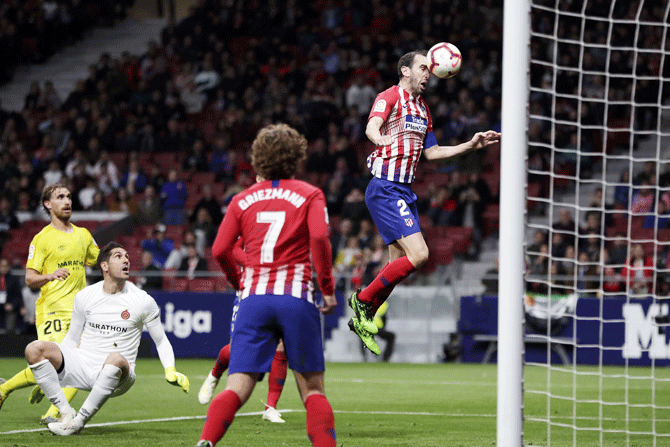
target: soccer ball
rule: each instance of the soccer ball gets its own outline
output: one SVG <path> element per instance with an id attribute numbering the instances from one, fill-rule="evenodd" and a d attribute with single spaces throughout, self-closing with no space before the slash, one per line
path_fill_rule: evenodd
<path id="1" fill-rule="evenodd" d="M 462 58 L 460 51 L 455 45 L 446 42 L 442 42 L 433 46 L 427 53 L 428 66 L 431 73 L 440 78 L 448 78 L 452 77 L 460 70 Z"/>

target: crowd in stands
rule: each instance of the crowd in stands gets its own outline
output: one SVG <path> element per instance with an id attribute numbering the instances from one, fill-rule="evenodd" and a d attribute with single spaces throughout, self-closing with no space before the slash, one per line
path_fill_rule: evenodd
<path id="1" fill-rule="evenodd" d="M 185 20 L 167 25 L 158 41 L 151 41 L 143 54 L 124 53 L 117 59 L 103 53 L 72 92 L 63 97 L 50 82 L 32 84 L 22 112 L 0 110 L 0 191 L 9 198 L 12 212 L 38 210 L 39 192 L 45 184 L 60 181 L 71 185 L 75 210 L 120 210 L 135 214 L 139 225 L 181 225 L 202 235 L 206 247 L 212 241 L 229 199 L 254 181 L 247 150 L 259 127 L 282 120 L 302 131 L 310 140 L 309 157 L 300 176 L 324 189 L 332 216 L 358 223 L 368 217 L 363 195 L 369 176 L 365 158 L 373 148 L 364 135 L 366 119 L 376 94 L 397 82 L 396 62 L 407 51 L 427 48 L 446 37 L 458 45 L 467 60 L 460 76 L 443 82 L 433 79 L 429 96 L 437 140 L 445 144 L 460 142 L 480 130 L 499 127 L 501 28 L 501 1 L 487 0 L 480 4 L 463 1 L 458 15 L 443 13 L 455 7 L 449 2 L 398 2 L 392 6 L 379 1 L 290 3 L 226 0 L 201 2 Z M 480 184 L 473 189 L 461 172 L 481 171 L 483 154 L 473 154 L 446 168 L 426 167 L 426 174 L 437 174 L 416 188 L 427 225 L 471 225 L 475 240 L 481 240 L 481 212 L 497 198 Z M 154 252 L 152 261 L 160 266 L 166 258 Z M 435 198 L 433 192 L 445 188 L 450 194 Z M 370 242 L 359 241 L 362 249 Z M 188 266 L 200 264 L 192 259 Z"/>
<path id="2" fill-rule="evenodd" d="M 437 142 L 444 144 L 460 143 L 479 130 L 500 129 L 502 0 L 449 0 L 386 2 L 380 0 L 297 2 L 222 0 L 202 0 L 181 22 L 170 22 L 156 41 L 150 41 L 144 54 L 123 53 L 118 59 L 104 53 L 66 97 L 49 82 L 32 84 L 21 112 L 0 110 L 0 193 L 9 199 L 9 212 L 38 210 L 39 192 L 44 185 L 58 180 L 71 185 L 75 210 L 129 211 L 147 234 L 142 244 L 141 268 L 183 270 L 193 277 L 202 268 L 217 270 L 207 253 L 231 196 L 253 183 L 254 177 L 247 151 L 258 129 L 271 122 L 284 121 L 306 134 L 310 152 L 299 176 L 322 188 L 326 196 L 335 234 L 333 257 L 337 269 L 353 269 L 363 284 L 383 259 L 376 232 L 368 217 L 363 196 L 370 175 L 365 160 L 373 148 L 364 135 L 367 117 L 376 94 L 397 82 L 397 59 L 408 51 L 427 48 L 440 41 L 450 41 L 460 48 L 465 61 L 459 75 L 447 80 L 432 79 L 425 97 L 431 108 Z M 497 215 L 487 221 L 487 210 L 496 210 L 499 174 L 498 148 L 471 153 L 444 167 L 420 163 L 415 186 L 423 228 L 456 226 L 469 228 L 471 241 L 462 254 L 477 258 L 483 238 L 496 230 Z M 578 158 L 576 153 L 597 153 L 598 131 L 578 132 L 569 126 L 556 126 L 556 145 L 564 150 L 558 167 L 588 177 L 599 162 L 598 157 Z M 583 76 L 594 102 L 562 101 L 554 115 L 545 93 L 531 94 L 531 113 L 575 121 L 579 113 L 584 123 L 598 124 L 603 88 L 601 76 Z M 529 182 L 546 198 L 548 192 L 549 146 L 552 125 L 536 118 L 530 122 Z M 577 70 L 565 69 L 558 84 L 572 93 L 578 86 Z M 159 225 L 184 227 L 184 231 L 169 249 Z M 531 72 L 531 86 L 551 86 L 550 69 Z M 617 197 L 631 198 L 641 207 L 650 205 L 636 182 L 633 193 L 618 191 Z M 602 68 L 602 58 L 597 47 L 588 47 L 583 64 Z M 532 56 L 541 60 L 551 53 L 542 39 L 532 39 Z M 563 42 L 579 36 L 579 28 L 567 22 L 559 30 Z M 628 78 L 622 75 L 610 88 L 617 98 L 629 90 Z M 587 29 L 587 37 L 599 43 L 607 31 L 597 24 Z M 545 13 L 535 11 L 534 28 L 546 31 Z M 562 61 L 566 67 L 576 67 L 578 50 Z M 610 115 L 630 118 L 631 110 L 622 106 Z M 638 92 L 644 100 L 654 88 L 652 81 Z M 627 27 L 615 32 L 618 43 L 626 42 Z M 646 31 L 637 40 L 641 45 L 657 36 Z M 89 2 L 58 2 L 66 7 Z M 621 50 L 619 59 L 623 65 L 629 60 Z M 580 244 L 575 259 L 589 246 Z M 648 178 L 648 185 L 653 189 L 658 179 Z M 653 64 L 640 65 L 643 75 Z M 186 240 L 191 231 L 195 236 L 193 243 Z M 170 258 L 179 249 L 179 261 Z M 657 10 L 647 12 L 654 19 Z"/>
<path id="3" fill-rule="evenodd" d="M 128 8 L 133 4 L 134 0 L 7 0 L 0 3 L 0 61 L 0 85 L 10 81 L 13 77 L 16 66 L 21 63 L 43 62 L 64 46 L 72 44 L 83 38 L 86 30 L 97 24 L 99 19 L 105 26 L 113 26 L 116 19 L 124 19 Z M 49 94 L 41 95 L 32 88 L 27 100 L 33 106 L 44 106 L 46 101 L 50 101 Z"/>

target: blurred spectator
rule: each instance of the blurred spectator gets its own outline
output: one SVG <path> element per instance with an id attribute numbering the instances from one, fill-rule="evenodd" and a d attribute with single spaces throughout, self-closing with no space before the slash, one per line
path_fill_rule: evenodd
<path id="1" fill-rule="evenodd" d="M 644 294 L 652 291 L 653 263 L 653 259 L 649 256 L 645 255 L 643 244 L 633 244 L 631 248 L 631 255 L 624 266 L 621 271 L 621 275 L 628 285 L 630 292 L 636 294 Z"/>
<path id="2" fill-rule="evenodd" d="M 57 110 L 61 107 L 62 102 L 54 86 L 52 81 L 49 80 L 44 82 L 44 87 L 41 91 L 37 103 L 37 108 L 43 110 L 50 109 Z"/>
<path id="3" fill-rule="evenodd" d="M 97 160 L 92 166 L 89 174 L 96 176 L 100 176 L 103 175 L 103 165 L 106 169 L 105 175 L 108 175 L 118 186 L 119 178 L 119 171 L 116 165 L 112 159 L 108 150 L 104 149 L 99 151 L 99 156 Z"/>
<path id="4" fill-rule="evenodd" d="M 357 237 L 355 236 L 349 236 L 346 240 L 345 247 L 337 252 L 338 253 L 333 264 L 334 275 L 336 279 L 336 284 L 337 288 L 344 289 L 346 285 L 344 281 L 348 278 L 349 274 L 352 270 L 358 258 L 363 256 L 362 250 L 359 245 Z"/>
<path id="5" fill-rule="evenodd" d="M 181 90 L 181 100 L 185 107 L 186 113 L 191 114 L 196 114 L 202 112 L 205 103 L 207 99 L 207 95 L 201 91 L 198 90 L 194 81 L 190 81 L 185 88 Z"/>
<path id="6" fill-rule="evenodd" d="M 26 286 L 25 285 L 22 289 L 23 306 L 21 308 L 21 314 L 23 318 L 24 325 L 23 334 L 37 335 L 35 324 L 36 303 L 40 295 L 40 289 L 32 289 Z"/>
<path id="7" fill-rule="evenodd" d="M 151 122 L 147 121 L 142 128 L 139 137 L 139 152 L 146 153 L 152 153 L 157 150 L 156 145 L 156 141 L 154 131 L 154 127 Z"/>
<path id="8" fill-rule="evenodd" d="M 178 270 L 181 273 L 185 273 L 187 278 L 190 280 L 195 279 L 198 273 L 208 272 L 208 265 L 206 259 L 199 255 L 194 242 L 185 244 L 187 255 L 182 261 Z"/>
<path id="9" fill-rule="evenodd" d="M 324 138 L 318 138 L 314 140 L 310 153 L 307 158 L 306 167 L 307 172 L 325 173 L 329 173 L 333 172 L 335 163 L 334 158 L 328 151 L 328 147 Z"/>
<path id="10" fill-rule="evenodd" d="M 213 225 L 217 228 L 221 222 L 223 215 L 221 210 L 222 206 L 213 195 L 211 184 L 202 184 L 202 197 L 195 206 L 189 219 L 191 223 L 195 222 L 200 209 L 204 209 L 208 214 Z"/>
<path id="11" fill-rule="evenodd" d="M 124 132 L 116 138 L 115 143 L 115 149 L 117 152 L 128 153 L 135 152 L 139 151 L 140 147 L 140 140 L 134 124 L 133 122 L 128 122 L 125 127 Z"/>
<path id="12" fill-rule="evenodd" d="M 626 261 L 628 257 L 628 242 L 627 238 L 625 234 L 621 232 L 616 232 L 612 240 L 612 245 L 608 253 L 611 264 L 619 265 L 623 265 Z"/>
<path id="13" fill-rule="evenodd" d="M 143 192 L 147 184 L 147 179 L 145 173 L 141 168 L 137 159 L 131 156 L 127 168 L 124 172 L 118 187 L 126 190 L 127 193 L 132 196 L 134 194 Z"/>
<path id="14" fill-rule="evenodd" d="M 595 263 L 586 252 L 579 253 L 578 262 L 576 270 L 576 290 L 580 297 L 596 295 L 594 294 L 599 286 L 598 281 L 593 279 L 598 277 L 597 259 Z"/>
<path id="15" fill-rule="evenodd" d="M 185 221 L 185 211 L 186 201 L 188 197 L 188 192 L 186 184 L 178 178 L 178 173 L 176 169 L 171 169 L 168 175 L 168 179 L 161 189 L 160 197 L 163 208 L 163 222 L 167 225 L 183 225 Z"/>
<path id="16" fill-rule="evenodd" d="M 575 234 L 578 228 L 575 222 L 572 217 L 570 210 L 566 208 L 561 208 L 559 212 L 559 219 L 553 223 L 552 228 L 555 232 L 560 232 L 563 236 L 563 240 L 565 244 L 570 245 L 574 244 Z"/>
<path id="17" fill-rule="evenodd" d="M 235 194 L 243 191 L 253 184 L 250 174 L 246 171 L 240 171 L 240 172 L 235 181 L 227 187 L 221 199 L 221 203 L 227 205 Z M 220 211 L 223 212 L 223 207 Z"/>
<path id="18" fill-rule="evenodd" d="M 64 175 L 57 160 L 53 159 L 48 163 L 48 169 L 43 173 L 43 177 L 47 186 L 61 181 Z"/>
<path id="19" fill-rule="evenodd" d="M 600 261 L 597 268 L 598 273 L 602 274 L 603 280 L 603 292 L 607 294 L 613 294 L 622 291 L 622 283 L 620 280 L 620 273 L 617 268 L 613 267 L 615 263 L 611 259 L 609 251 L 604 248 L 601 252 Z M 625 257 L 624 259 L 621 263 L 625 262 Z"/>
<path id="20" fill-rule="evenodd" d="M 24 101 L 24 110 L 35 111 L 38 107 L 38 102 L 41 95 L 41 91 L 40 86 L 38 81 L 31 81 L 30 88 L 28 94 L 26 94 Z"/>
<path id="21" fill-rule="evenodd" d="M 349 219 L 345 218 L 341 218 L 339 222 L 338 228 L 332 229 L 331 234 L 330 240 L 332 249 L 332 256 L 334 261 L 341 250 L 346 246 L 346 242 L 349 237 L 353 235 L 353 222 Z"/>
<path id="22" fill-rule="evenodd" d="M 78 191 L 78 195 L 79 203 L 83 210 L 88 210 L 93 206 L 95 193 L 98 191 L 96 187 L 96 181 L 87 176 L 86 185 Z"/>
<path id="23" fill-rule="evenodd" d="M 647 178 L 644 178 L 641 183 L 638 191 L 633 195 L 631 207 L 631 211 L 634 213 L 651 213 L 653 208 L 655 197 L 654 189 Z"/>
<path id="24" fill-rule="evenodd" d="M 141 260 L 142 264 L 141 268 L 135 282 L 137 286 L 146 291 L 155 290 L 162 290 L 163 286 L 163 280 L 160 267 L 156 265 L 153 259 L 153 255 L 148 251 L 143 251 Z"/>
<path id="25" fill-rule="evenodd" d="M 97 170 L 97 174 L 95 174 L 96 180 L 96 185 L 98 190 L 102 192 L 104 196 L 111 194 L 119 188 L 119 182 L 118 177 L 109 172 L 108 164 L 101 164 Z"/>
<path id="26" fill-rule="evenodd" d="M 206 208 L 200 208 L 197 213 L 195 222 L 193 224 L 193 230 L 197 236 L 198 246 L 211 247 L 215 239 L 218 228 L 213 223 L 210 215 Z"/>
<path id="27" fill-rule="evenodd" d="M 367 116 L 372 108 L 372 105 L 377 95 L 377 91 L 370 85 L 365 83 L 365 78 L 361 75 L 357 75 L 350 86 L 346 91 L 345 98 L 345 103 L 348 108 L 355 108 L 357 111 L 359 116 Z"/>
<path id="28" fill-rule="evenodd" d="M 457 204 L 456 198 L 453 195 L 452 189 L 445 186 L 439 186 L 434 193 L 430 195 L 430 199 L 427 212 L 425 212 L 435 226 L 450 226 L 452 216 L 456 210 Z"/>
<path id="29" fill-rule="evenodd" d="M 19 278 L 10 272 L 10 264 L 8 260 L 4 258 L 0 258 L 0 309 L 4 317 L 4 330 L 9 333 L 16 333 L 18 317 L 22 313 L 23 303 L 23 299 L 20 282 Z"/>
<path id="30" fill-rule="evenodd" d="M 371 248 L 376 232 L 376 230 L 372 223 L 371 219 L 362 219 L 359 223 L 359 229 L 357 237 L 359 242 L 359 246 L 363 249 L 367 248 Z"/>
<path id="31" fill-rule="evenodd" d="M 540 251 L 541 246 L 548 243 L 547 238 L 545 232 L 537 228 L 533 234 L 533 243 L 528 246 L 527 250 L 528 256 L 532 259 L 534 259 Z"/>
<path id="32" fill-rule="evenodd" d="M 539 255 L 529 263 L 527 270 L 528 271 L 527 290 L 530 293 L 534 293 L 543 294 L 547 293 L 546 278 L 549 271 L 549 246 L 545 244 L 540 247 Z"/>
<path id="33" fill-rule="evenodd" d="M 193 144 L 182 164 L 182 171 L 187 174 L 192 174 L 198 172 L 207 172 L 209 169 L 207 155 L 205 151 L 205 142 L 201 139 L 197 139 Z"/>
<path id="34" fill-rule="evenodd" d="M 196 87 L 196 91 L 204 93 L 213 97 L 215 88 L 216 88 L 219 82 L 219 75 L 212 65 L 212 59 L 213 53 L 208 53 L 202 62 L 202 69 L 194 76 L 194 83 Z"/>
<path id="35" fill-rule="evenodd" d="M 111 212 L 124 212 L 128 213 L 134 217 L 137 213 L 137 204 L 128 193 L 126 189 L 120 188 L 112 194 L 112 198 L 109 205 L 108 210 Z"/>
<path id="36" fill-rule="evenodd" d="M 102 191 L 97 190 L 93 196 L 93 204 L 86 210 L 91 211 L 108 211 L 108 206 L 106 202 L 106 198 Z"/>
<path id="37" fill-rule="evenodd" d="M 657 203 L 657 209 L 655 214 L 650 214 L 645 216 L 643 222 L 643 228 L 659 229 L 663 229 L 670 228 L 670 208 L 668 204 L 663 200 L 659 200 Z"/>
<path id="38" fill-rule="evenodd" d="M 152 229 L 147 230 L 146 238 L 141 243 L 141 248 L 146 251 L 149 251 L 152 255 L 156 264 L 161 268 L 162 268 L 174 246 L 174 240 L 165 237 L 166 226 L 162 224 L 158 224 Z"/>
<path id="39" fill-rule="evenodd" d="M 9 230 L 19 228 L 20 226 L 19 220 L 14 212 L 11 208 L 11 203 L 8 197 L 0 197 L 0 254 L 5 244 L 10 238 Z"/>
<path id="40" fill-rule="evenodd" d="M 468 176 L 468 183 L 458 191 L 458 204 L 453 216 L 453 225 L 472 228 L 472 234 L 473 242 L 468 252 L 468 256 L 477 259 L 481 250 L 482 232 L 483 223 L 482 218 L 483 212 L 487 205 L 491 203 L 492 197 L 488 184 L 481 177 L 479 171 L 473 171 Z"/>
<path id="41" fill-rule="evenodd" d="M 163 210 L 160 199 L 158 198 L 152 185 L 148 185 L 145 189 L 143 198 L 137 205 L 137 214 L 139 223 L 144 224 L 154 224 L 160 221 L 162 217 Z"/>
<path id="42" fill-rule="evenodd" d="M 165 177 L 161 170 L 161 167 L 154 163 L 150 165 L 149 171 L 146 176 L 147 185 L 152 185 L 155 191 L 161 191 L 163 186 L 167 182 Z"/>
<path id="43" fill-rule="evenodd" d="M 349 219 L 353 224 L 353 233 L 358 233 L 360 226 L 360 222 L 365 219 L 370 219 L 369 212 L 365 203 L 365 197 L 362 191 L 358 188 L 354 187 L 345 197 L 340 216 L 343 219 Z"/>
<path id="44" fill-rule="evenodd" d="M 173 269 L 175 270 L 179 268 L 183 259 L 187 257 L 187 251 L 186 244 L 195 244 L 199 254 L 203 257 L 204 251 L 204 247 L 197 247 L 197 238 L 193 230 L 187 229 L 182 232 L 182 241 L 179 248 L 173 248 L 168 257 L 163 267 L 165 269 Z"/>

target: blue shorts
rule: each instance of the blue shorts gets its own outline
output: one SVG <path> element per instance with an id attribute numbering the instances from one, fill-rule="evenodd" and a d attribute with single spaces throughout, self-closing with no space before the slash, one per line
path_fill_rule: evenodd
<path id="1" fill-rule="evenodd" d="M 412 190 L 410 184 L 397 183 L 373 177 L 366 189 L 365 199 L 368 209 L 383 240 L 388 245 L 399 239 L 421 231 L 419 224 L 419 217 L 416 205 L 417 196 Z"/>
<path id="2" fill-rule="evenodd" d="M 239 301 L 239 307 L 232 323 L 229 374 L 238 373 L 259 373 L 270 372 L 273 359 L 279 339 L 283 338 L 289 368 L 300 373 L 321 371 L 325 370 L 320 314 L 316 306 L 303 299 L 293 297 L 289 295 L 251 295 Z"/>

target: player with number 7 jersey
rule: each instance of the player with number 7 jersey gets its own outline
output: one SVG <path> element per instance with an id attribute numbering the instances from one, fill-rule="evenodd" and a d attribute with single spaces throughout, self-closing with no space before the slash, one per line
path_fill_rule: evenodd
<path id="1" fill-rule="evenodd" d="M 221 231 L 228 233 L 239 230 L 244 241 L 244 268 L 239 287 L 234 287 L 241 291 L 241 299 L 251 295 L 288 295 L 314 302 L 314 296 L 310 250 L 310 234 L 314 235 L 314 230 L 327 233 L 327 210 L 324 196 L 321 190 L 303 181 L 294 179 L 261 181 L 233 198 L 227 210 L 226 217 L 229 224 L 221 224 Z M 325 255 L 325 247 L 313 247 L 314 263 L 317 270 L 323 270 L 330 266 L 329 258 Z M 320 284 L 322 289 L 328 290 L 329 284 Z M 327 280 L 327 275 L 321 275 L 322 280 Z"/>
<path id="2" fill-rule="evenodd" d="M 278 341 L 283 339 L 288 366 L 293 370 L 306 412 L 307 434 L 314 447 L 335 447 L 336 442 L 333 411 L 325 395 L 324 380 L 325 365 L 319 313 L 332 313 L 336 305 L 333 282 L 327 208 L 324 193 L 318 188 L 295 178 L 298 166 L 305 159 L 307 144 L 305 137 L 288 125 L 278 124 L 262 128 L 252 145 L 252 164 L 257 174 L 257 184 L 233 196 L 212 248 L 212 253 L 231 284 L 238 292 L 239 305 L 231 323 L 230 357 L 226 389 L 213 399 L 197 446 L 213 446 L 223 437 L 238 410 L 249 398 L 261 374 L 270 372 Z M 243 272 L 239 268 L 232 251 L 239 238 L 244 248 Z M 317 303 L 312 282 L 312 263 L 315 268 L 323 302 Z"/>

